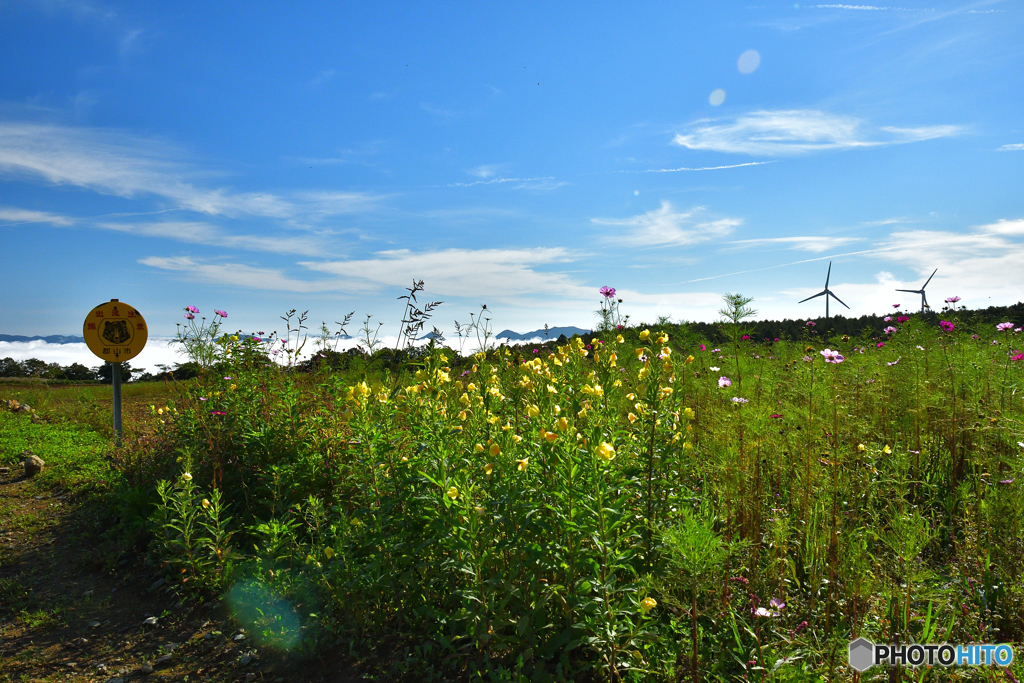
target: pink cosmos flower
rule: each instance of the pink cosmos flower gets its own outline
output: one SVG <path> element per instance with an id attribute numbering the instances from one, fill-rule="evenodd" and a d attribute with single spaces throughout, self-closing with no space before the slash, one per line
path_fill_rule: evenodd
<path id="1" fill-rule="evenodd" d="M 615 288 L 606 286 L 602 286 L 599 291 L 601 295 L 608 299 L 614 298 L 616 294 Z"/>
<path id="2" fill-rule="evenodd" d="M 776 615 L 775 613 L 763 607 L 758 607 L 753 610 L 754 616 L 761 617 L 775 617 Z"/>
<path id="3" fill-rule="evenodd" d="M 884 328 L 883 332 L 890 335 L 896 332 L 897 332 L 897 328 L 896 328 L 892 326 L 887 326 L 889 327 Z"/>
<path id="4" fill-rule="evenodd" d="M 806 355 L 801 359 L 805 362 L 811 362 L 813 359 L 809 356 Z"/>
<path id="5" fill-rule="evenodd" d="M 1009 478 L 1011 479 L 1007 479 L 1001 480 L 999 482 L 1000 484 L 1007 485 L 1012 484 L 1015 480 L 1015 478 Z"/>
<path id="6" fill-rule="evenodd" d="M 734 403 L 739 404 L 745 404 L 749 402 L 749 400 L 745 398 L 739 397 L 734 397 L 730 400 Z"/>
<path id="7" fill-rule="evenodd" d="M 882 348 L 885 346 L 885 342 L 879 342 L 876 344 L 876 348 Z"/>
<path id="8" fill-rule="evenodd" d="M 722 350 L 718 348 L 714 348 L 716 349 L 712 349 L 710 353 L 718 353 Z"/>
<path id="9" fill-rule="evenodd" d="M 221 317 L 224 318 L 228 317 L 228 313 L 222 310 L 215 309 L 215 314 L 216 314 Z"/>
<path id="10" fill-rule="evenodd" d="M 222 416 L 226 415 L 226 411 L 214 410 L 209 412 L 211 413 L 210 414 L 214 416 Z"/>
<path id="11" fill-rule="evenodd" d="M 184 315 L 185 318 L 189 320 L 194 320 L 195 316 L 194 314 L 190 312 L 186 312 Z"/>
<path id="12" fill-rule="evenodd" d="M 980 335 L 975 334 L 971 334 L 971 339 L 980 339 Z"/>
<path id="13" fill-rule="evenodd" d="M 951 332 L 953 331 L 955 327 L 954 323 L 948 321 L 942 320 L 939 324 L 944 331 Z"/>
<path id="14" fill-rule="evenodd" d="M 902 357 L 898 357 L 895 361 L 891 362 L 887 362 L 887 366 L 893 366 L 897 365 L 900 361 Z"/>
<path id="15" fill-rule="evenodd" d="M 901 304 L 894 304 L 891 306 L 895 309 L 896 309 L 900 308 Z"/>
<path id="16" fill-rule="evenodd" d="M 769 603 L 772 608 L 776 610 L 781 610 L 785 608 L 785 602 L 778 598 L 772 598 Z"/>
<path id="17" fill-rule="evenodd" d="M 748 340 L 751 338 L 750 335 L 746 335 L 746 334 L 741 336 L 741 340 Z"/>
<path id="18" fill-rule="evenodd" d="M 997 325 L 996 328 L 999 331 L 1008 331 L 1014 328 L 1014 324 L 1011 322 L 1004 322 Z"/>
<path id="19" fill-rule="evenodd" d="M 899 316 L 895 319 L 898 324 L 902 324 L 910 320 L 908 316 Z"/>
<path id="20" fill-rule="evenodd" d="M 958 296 L 953 296 L 946 299 L 945 300 L 946 303 L 955 303 L 960 301 L 962 299 Z"/>
<path id="21" fill-rule="evenodd" d="M 721 376 L 718 381 L 719 388 L 726 388 L 732 385 L 731 379 L 725 376 Z"/>
<path id="22" fill-rule="evenodd" d="M 885 316 L 883 319 L 884 322 L 891 322 L 892 320 L 892 316 Z"/>
<path id="23" fill-rule="evenodd" d="M 837 364 L 842 363 L 845 359 L 838 350 L 833 350 L 826 348 L 819 353 L 825 358 L 825 362 Z"/>
<path id="24" fill-rule="evenodd" d="M 1019 361 L 1024 360 L 1024 353 L 1020 353 L 1012 357 L 1013 362 L 1014 361 Z"/>
<path id="25" fill-rule="evenodd" d="M 701 343 L 700 345 L 700 349 L 702 352 L 706 350 L 706 348 L 705 344 Z"/>
<path id="26" fill-rule="evenodd" d="M 808 327 L 814 327 L 816 326 L 816 322 L 808 320 L 805 325 Z"/>
<path id="27" fill-rule="evenodd" d="M 769 416 L 772 419 L 781 419 L 784 417 L 780 414 L 776 413 Z"/>
<path id="28" fill-rule="evenodd" d="M 194 314 L 198 314 L 200 312 L 198 308 L 190 305 L 191 306 L 187 306 L 185 310 L 186 310 Z"/>

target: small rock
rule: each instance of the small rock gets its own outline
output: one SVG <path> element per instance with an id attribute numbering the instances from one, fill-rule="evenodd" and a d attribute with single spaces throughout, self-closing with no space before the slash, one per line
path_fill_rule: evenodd
<path id="1" fill-rule="evenodd" d="M 5 474 L 9 473 L 10 471 L 10 467 L 0 467 L 0 473 Z"/>
<path id="2" fill-rule="evenodd" d="M 78 667 L 78 663 L 74 661 L 72 661 L 67 663 L 67 666 L 72 669 L 76 669 Z"/>
<path id="3" fill-rule="evenodd" d="M 153 665 L 146 663 L 141 666 L 139 670 L 141 674 L 149 674 L 153 673 L 154 669 Z"/>
<path id="4" fill-rule="evenodd" d="M 256 674 L 251 672 L 250 672 L 246 674 L 245 679 L 247 681 L 252 681 L 256 679 Z"/>
<path id="5" fill-rule="evenodd" d="M 163 586 L 166 582 L 166 578 L 160 578 L 152 584 L 149 588 L 150 592 L 156 590 Z"/>
<path id="6" fill-rule="evenodd" d="M 42 472 L 45 462 L 37 456 L 33 454 L 29 454 L 29 455 L 24 462 L 25 475 L 28 477 L 34 476 Z"/>
<path id="7" fill-rule="evenodd" d="M 106 664 L 102 663 L 96 665 L 96 670 L 98 674 L 102 674 L 102 673 L 106 672 L 107 668 Z"/>
<path id="8" fill-rule="evenodd" d="M 154 666 L 161 666 L 169 663 L 172 659 L 172 655 L 167 654 L 159 657 L 155 660 Z"/>
<path id="9" fill-rule="evenodd" d="M 124 683 L 124 679 L 120 677 L 114 677 L 107 679 L 105 683 Z"/>
<path id="10" fill-rule="evenodd" d="M 206 640 L 211 640 L 213 636 L 212 637 L 212 633 L 207 633 L 203 635 L 203 639 Z"/>
<path id="11" fill-rule="evenodd" d="M 87 625 L 90 629 L 94 629 L 100 626 L 101 622 L 97 620 L 92 620 L 87 623 Z"/>
<path id="12" fill-rule="evenodd" d="M 158 618 L 154 616 L 150 616 L 143 621 L 143 625 L 150 626 L 157 626 Z"/>
<path id="13" fill-rule="evenodd" d="M 82 597 L 89 597 L 93 595 L 94 591 L 90 589 L 91 590 L 84 591 L 82 595 Z"/>
<path id="14" fill-rule="evenodd" d="M 246 636 L 243 634 L 239 633 L 234 636 L 233 639 L 234 642 L 240 642 L 245 640 Z"/>
<path id="15" fill-rule="evenodd" d="M 252 654 L 247 652 L 242 655 L 239 660 L 238 664 L 243 667 L 248 666 L 253 660 Z"/>

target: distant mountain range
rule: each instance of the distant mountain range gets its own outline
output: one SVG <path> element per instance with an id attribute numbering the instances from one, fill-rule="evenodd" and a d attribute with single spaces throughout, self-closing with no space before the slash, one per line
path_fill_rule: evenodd
<path id="1" fill-rule="evenodd" d="M 575 335 L 584 335 L 588 334 L 592 331 L 572 326 L 564 326 L 562 327 L 551 327 L 546 330 L 542 328 L 537 330 L 525 333 L 520 333 L 510 330 L 505 330 L 494 336 L 499 339 L 508 339 L 514 341 L 520 341 L 539 338 L 544 339 L 557 340 L 563 333 L 568 339 Z"/>
<path id="2" fill-rule="evenodd" d="M 53 344 L 80 343 L 84 343 L 84 338 L 80 336 L 54 335 L 44 336 L 29 336 L 0 334 L 0 341 L 5 342 L 19 342 L 42 341 Z"/>

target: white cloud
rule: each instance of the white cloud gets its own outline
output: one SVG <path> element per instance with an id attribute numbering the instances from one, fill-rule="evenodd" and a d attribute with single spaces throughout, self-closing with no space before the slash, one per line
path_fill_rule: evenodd
<path id="1" fill-rule="evenodd" d="M 514 178 L 495 178 L 464 183 L 459 182 L 447 184 L 443 187 L 470 187 L 484 185 L 514 183 L 512 189 L 555 189 L 565 184 L 564 182 L 556 182 L 553 177 Z"/>
<path id="2" fill-rule="evenodd" d="M 691 125 L 689 132 L 676 134 L 672 142 L 689 149 L 760 155 L 791 155 L 819 151 L 848 149 L 914 142 L 957 134 L 961 129 L 956 126 L 934 126 L 910 128 L 887 127 L 880 130 L 889 136 L 868 135 L 861 119 L 813 110 L 781 110 L 777 111 L 756 111 L 738 117 L 730 123 L 715 123 L 709 120 L 698 121 Z"/>
<path id="3" fill-rule="evenodd" d="M 147 223 L 97 223 L 98 228 L 143 236 L 173 239 L 182 242 L 277 253 L 290 253 L 311 256 L 322 256 L 328 247 L 320 240 L 304 236 L 274 236 L 240 235 L 229 234 L 218 226 L 202 222 L 176 221 Z"/>
<path id="4" fill-rule="evenodd" d="M 126 197 L 155 195 L 172 201 L 177 207 L 201 213 L 233 217 L 249 215 L 291 220 L 306 217 L 311 213 L 325 215 L 372 209 L 379 197 L 362 193 L 308 193 L 292 196 L 284 196 L 269 192 L 235 192 L 227 188 L 209 188 L 203 186 L 210 174 L 200 172 L 184 162 L 184 153 L 161 141 L 136 137 L 112 131 L 23 122 L 1 122 L 0 127 L 0 172 L 17 177 L 40 178 L 52 184 L 82 187 L 104 194 Z"/>
<path id="5" fill-rule="evenodd" d="M 758 247 L 774 245 L 786 246 L 795 250 L 819 253 L 835 249 L 854 242 L 863 241 L 863 238 L 836 237 L 822 236 L 791 236 L 793 237 L 752 239 L 735 241 L 731 243 L 748 247 Z"/>
<path id="6" fill-rule="evenodd" d="M 468 174 L 485 180 L 493 176 L 505 166 L 504 164 L 492 164 L 488 165 L 482 165 L 467 171 Z"/>
<path id="7" fill-rule="evenodd" d="M 413 277 L 426 281 L 428 297 L 458 297 L 481 298 L 513 302 L 524 296 L 567 297 L 592 297 L 591 289 L 582 287 L 561 272 L 545 272 L 537 268 L 572 261 L 573 257 L 563 248 L 531 248 L 527 249 L 453 249 L 425 252 L 399 250 L 379 252 L 371 259 L 301 263 L 304 267 L 336 276 L 347 282 L 366 287 L 405 287 Z"/>
<path id="8" fill-rule="evenodd" d="M 704 242 L 727 235 L 742 223 L 742 219 L 728 218 L 709 219 L 705 217 L 703 207 L 697 207 L 687 212 L 677 212 L 669 201 L 662 201 L 660 208 L 632 217 L 621 219 L 594 218 L 590 221 L 596 225 L 621 227 L 627 230 L 622 234 L 605 236 L 607 241 L 638 246 L 684 246 Z"/>
<path id="9" fill-rule="evenodd" d="M 247 289 L 306 293 L 342 290 L 342 283 L 335 281 L 310 281 L 291 278 L 278 269 L 264 268 L 236 263 L 224 263 L 194 260 L 190 257 L 154 257 L 138 260 L 141 264 L 162 270 L 181 273 L 206 284 L 216 284 L 242 287 Z"/>
<path id="10" fill-rule="evenodd" d="M 1014 143 L 1010 144 L 1005 144 L 999 147 L 997 151 L 1024 151 L 1024 143 Z"/>
<path id="11" fill-rule="evenodd" d="M 73 224 L 74 220 L 70 218 L 50 213 L 38 211 L 21 209 L 10 207 L 0 207 L 0 222 L 17 224 L 34 223 L 48 223 L 56 226 L 65 227 Z"/>

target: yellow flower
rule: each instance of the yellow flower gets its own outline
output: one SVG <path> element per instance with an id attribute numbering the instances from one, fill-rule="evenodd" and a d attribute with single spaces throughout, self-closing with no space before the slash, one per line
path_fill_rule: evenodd
<path id="1" fill-rule="evenodd" d="M 673 393 L 673 388 L 671 387 L 664 386 L 659 388 L 659 393 L 662 398 L 666 398 Z"/>
<path id="2" fill-rule="evenodd" d="M 624 343 L 624 337 L 621 335 L 617 335 L 616 340 L 617 343 Z"/>
<path id="3" fill-rule="evenodd" d="M 484 469 L 485 475 L 489 477 L 493 474 L 494 464 L 490 463 L 486 465 L 485 464 Z"/>
<path id="4" fill-rule="evenodd" d="M 453 500 L 457 499 L 459 492 L 456 486 L 451 486 L 446 493 L 447 497 Z"/>
<path id="5" fill-rule="evenodd" d="M 463 410 L 459 412 L 458 416 L 461 421 L 465 421 L 468 416 L 467 411 Z"/>
<path id="6" fill-rule="evenodd" d="M 861 443 L 862 444 L 858 444 L 857 450 L 860 452 L 862 452 L 866 451 L 866 447 L 865 445 Z"/>
<path id="7" fill-rule="evenodd" d="M 546 430 L 542 430 L 541 435 L 547 442 L 551 443 L 555 441 L 558 437 L 557 433 L 551 432 L 547 432 Z"/>
<path id="8" fill-rule="evenodd" d="M 883 449 L 883 453 L 887 454 L 891 454 L 893 452 L 892 451 L 889 445 L 886 445 Z"/>
<path id="9" fill-rule="evenodd" d="M 648 349 L 645 347 L 638 347 L 635 349 L 635 353 L 639 360 L 639 358 L 640 358 L 648 353 Z"/>
<path id="10" fill-rule="evenodd" d="M 649 370 L 647 366 L 643 366 L 638 373 L 638 378 L 642 380 L 646 378 L 649 374 Z"/>
<path id="11" fill-rule="evenodd" d="M 236 342 L 239 341 L 239 337 L 236 335 L 232 335 L 231 338 L 231 340 Z"/>
<path id="12" fill-rule="evenodd" d="M 470 383 L 466 385 L 466 390 L 470 392 L 475 391 L 477 388 L 475 384 L 475 383 L 470 382 Z"/>
<path id="13" fill-rule="evenodd" d="M 532 404 L 527 407 L 527 413 L 529 417 L 534 418 L 538 417 L 540 412 L 538 406 Z"/>
<path id="14" fill-rule="evenodd" d="M 672 352 L 670 348 L 666 346 L 661 349 L 661 355 L 665 357 L 666 358 L 670 356 Z"/>
<path id="15" fill-rule="evenodd" d="M 159 415 L 163 415 L 164 414 L 164 410 L 163 408 L 159 408 L 157 411 L 157 412 Z"/>
<path id="16" fill-rule="evenodd" d="M 688 364 L 693 362 L 694 361 L 694 357 L 691 355 L 689 355 L 686 360 L 685 362 Z"/>
<path id="17" fill-rule="evenodd" d="M 547 386 L 547 391 L 552 394 L 556 394 L 559 392 L 558 391 L 553 385 L 549 384 Z"/>
<path id="18" fill-rule="evenodd" d="M 192 479 L 192 475 L 188 472 L 184 472 L 182 476 L 182 478 L 186 481 L 191 481 Z"/>
<path id="19" fill-rule="evenodd" d="M 626 399 L 629 401 L 633 401 L 635 399 L 635 395 L 634 393 L 630 393 L 626 395 Z"/>
<path id="20" fill-rule="evenodd" d="M 492 443 L 488 451 L 492 457 L 499 455 L 501 451 L 500 446 L 496 443 Z"/>
<path id="21" fill-rule="evenodd" d="M 691 450 L 693 449 L 693 445 L 689 442 L 685 442 L 683 446 L 683 448 L 687 450 Z"/>
<path id="22" fill-rule="evenodd" d="M 630 423 L 634 423 L 638 418 L 633 412 L 629 413 L 627 417 Z"/>
<path id="23" fill-rule="evenodd" d="M 686 418 L 691 420 L 695 418 L 695 413 L 691 407 L 688 406 L 684 408 L 683 412 Z"/>
<path id="24" fill-rule="evenodd" d="M 521 435 L 517 434 L 513 436 L 514 442 L 518 443 L 522 442 L 523 438 Z"/>
<path id="25" fill-rule="evenodd" d="M 622 384 L 621 380 L 615 380 L 612 385 L 614 388 L 618 388 L 622 386 Z"/>
<path id="26" fill-rule="evenodd" d="M 666 344 L 669 339 L 667 333 L 661 332 L 655 341 L 659 344 Z"/>
<path id="27" fill-rule="evenodd" d="M 445 383 L 450 381 L 450 374 L 441 370 L 437 370 L 437 374 L 438 382 Z"/>
<path id="28" fill-rule="evenodd" d="M 640 333 L 639 338 L 644 341 L 648 340 L 650 337 L 650 331 L 645 329 Z"/>
<path id="29" fill-rule="evenodd" d="M 485 449 L 483 445 L 479 443 L 477 443 L 474 447 L 474 451 L 475 453 L 479 453 L 484 452 Z"/>
<path id="30" fill-rule="evenodd" d="M 555 424 L 555 429 L 559 431 L 564 431 L 569 427 L 568 422 L 566 418 L 562 417 L 557 420 Z"/>
<path id="31" fill-rule="evenodd" d="M 235 390 L 237 387 L 237 385 L 235 384 L 231 384 L 230 387 L 231 390 Z"/>
<path id="32" fill-rule="evenodd" d="M 209 508 L 211 504 L 209 500 L 204 498 L 202 501 L 202 505 L 204 509 L 205 509 Z"/>
<path id="33" fill-rule="evenodd" d="M 616 455 L 614 447 L 609 442 L 602 442 L 597 449 L 597 454 L 602 458 L 608 461 L 612 460 Z"/>
<path id="34" fill-rule="evenodd" d="M 529 462 L 529 458 L 524 458 L 517 461 L 517 471 L 524 471 L 527 469 Z"/>
<path id="35" fill-rule="evenodd" d="M 335 553 L 334 549 L 330 547 L 326 547 L 324 551 L 325 556 L 329 559 L 333 558 L 333 557 Z"/>
<path id="36" fill-rule="evenodd" d="M 640 603 L 642 608 L 645 612 L 649 611 L 653 609 L 657 606 L 656 600 L 651 597 L 646 597 Z"/>

